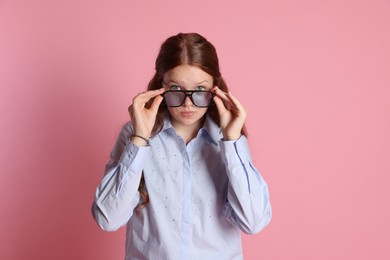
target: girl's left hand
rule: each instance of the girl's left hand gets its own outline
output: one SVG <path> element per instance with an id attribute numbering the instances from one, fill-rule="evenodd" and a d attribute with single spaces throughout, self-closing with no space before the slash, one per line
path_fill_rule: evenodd
<path id="1" fill-rule="evenodd" d="M 223 134 L 225 140 L 235 140 L 241 137 L 241 131 L 244 125 L 247 114 L 244 108 L 241 104 L 230 92 L 226 93 L 217 87 L 215 87 L 211 90 L 217 95 L 214 98 L 215 105 L 216 104 L 220 119 L 220 124 Z"/>

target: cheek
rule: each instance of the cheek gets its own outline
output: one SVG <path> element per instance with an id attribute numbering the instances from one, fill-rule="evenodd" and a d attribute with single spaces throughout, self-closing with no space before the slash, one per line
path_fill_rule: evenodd
<path id="1" fill-rule="evenodd" d="M 176 112 L 178 108 L 172 107 L 168 107 L 168 110 L 170 114 L 171 114 Z"/>
<path id="2" fill-rule="evenodd" d="M 175 108 L 177 107 L 168 107 L 168 111 L 170 115 L 174 116 L 178 114 L 179 113 L 179 109 L 180 107 Z"/>
<path id="3" fill-rule="evenodd" d="M 205 114 L 207 112 L 208 108 L 199 108 L 199 112 L 203 114 Z"/>

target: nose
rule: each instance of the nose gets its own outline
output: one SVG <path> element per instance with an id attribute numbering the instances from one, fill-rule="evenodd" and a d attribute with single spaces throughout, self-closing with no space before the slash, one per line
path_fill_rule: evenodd
<path id="1" fill-rule="evenodd" d="M 191 100 L 190 97 L 191 96 L 186 96 L 184 104 L 184 106 L 193 106 L 194 105 Z"/>

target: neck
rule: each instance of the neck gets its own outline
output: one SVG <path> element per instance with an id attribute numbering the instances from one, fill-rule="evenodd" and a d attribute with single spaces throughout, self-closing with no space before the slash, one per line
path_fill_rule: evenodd
<path id="1" fill-rule="evenodd" d="M 199 120 L 196 124 L 186 126 L 184 125 L 178 125 L 173 122 L 172 121 L 172 126 L 175 128 L 176 132 L 184 141 L 187 144 L 194 138 L 197 136 L 198 132 L 203 125 L 204 123 L 204 117 L 203 120 Z"/>

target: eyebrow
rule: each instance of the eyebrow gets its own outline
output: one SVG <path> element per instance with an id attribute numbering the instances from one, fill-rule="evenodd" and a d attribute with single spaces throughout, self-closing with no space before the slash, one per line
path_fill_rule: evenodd
<path id="1" fill-rule="evenodd" d="M 163 83 L 167 85 L 167 84 L 171 83 L 176 84 L 180 86 L 183 86 L 176 81 L 171 79 L 172 80 L 167 81 L 169 82 L 164 82 L 163 80 Z M 194 84 L 198 86 L 203 84 L 204 83 L 209 83 L 209 82 L 208 80 L 204 80 L 202 81 Z"/>
<path id="2" fill-rule="evenodd" d="M 200 85 L 204 83 L 209 83 L 208 80 L 204 80 L 198 83 L 196 83 L 196 85 Z"/>

